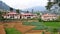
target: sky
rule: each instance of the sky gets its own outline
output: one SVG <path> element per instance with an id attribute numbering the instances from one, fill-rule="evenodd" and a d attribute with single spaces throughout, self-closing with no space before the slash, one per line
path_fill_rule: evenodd
<path id="1" fill-rule="evenodd" d="M 24 9 L 33 7 L 38 6 L 46 6 L 48 1 L 46 0 L 0 0 L 4 2 L 11 7 L 15 8 L 16 9 Z"/>

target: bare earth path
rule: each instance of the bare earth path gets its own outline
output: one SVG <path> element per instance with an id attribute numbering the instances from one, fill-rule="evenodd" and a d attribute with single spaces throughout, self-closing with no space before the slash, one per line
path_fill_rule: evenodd
<path id="1" fill-rule="evenodd" d="M 3 26 L 4 25 L 0 25 L 0 34 L 6 34 Z"/>

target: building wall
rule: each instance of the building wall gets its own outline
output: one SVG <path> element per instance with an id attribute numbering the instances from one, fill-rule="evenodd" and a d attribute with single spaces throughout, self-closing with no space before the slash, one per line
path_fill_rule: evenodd
<path id="1" fill-rule="evenodd" d="M 43 15 L 42 14 L 41 19 L 45 21 L 50 20 L 56 20 L 57 18 L 57 16 L 53 15 Z"/>
<path id="2" fill-rule="evenodd" d="M 31 19 L 35 17 L 34 16 L 22 16 L 22 19 L 29 19 L 27 18 Z"/>
<path id="3" fill-rule="evenodd" d="M 4 16 L 4 18 L 11 19 L 20 19 L 20 16 Z"/>

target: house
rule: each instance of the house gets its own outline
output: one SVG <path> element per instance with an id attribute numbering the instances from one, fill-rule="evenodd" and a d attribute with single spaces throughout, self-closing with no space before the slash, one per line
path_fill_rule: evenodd
<path id="1" fill-rule="evenodd" d="M 46 13 L 48 14 L 43 14 L 41 17 L 42 20 L 47 21 L 52 20 L 56 20 L 58 16 L 56 14 L 52 14 Z"/>
<path id="2" fill-rule="evenodd" d="M 29 19 L 36 18 L 38 16 L 36 14 L 28 13 L 22 13 L 21 16 L 22 19 Z"/>
<path id="3" fill-rule="evenodd" d="M 15 12 L 9 12 L 5 14 L 4 13 L 3 17 L 9 19 L 20 19 L 20 14 L 19 14 Z"/>

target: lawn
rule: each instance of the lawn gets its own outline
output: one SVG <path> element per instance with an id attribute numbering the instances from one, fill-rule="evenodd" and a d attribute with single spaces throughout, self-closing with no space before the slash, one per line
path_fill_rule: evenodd
<path id="1" fill-rule="evenodd" d="M 5 29 L 6 33 L 7 34 L 22 34 L 22 33 L 18 31 L 14 28 L 7 28 Z"/>
<path id="2" fill-rule="evenodd" d="M 60 22 L 44 22 L 42 23 L 46 26 L 52 27 L 56 28 L 54 27 L 60 27 Z"/>

